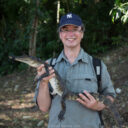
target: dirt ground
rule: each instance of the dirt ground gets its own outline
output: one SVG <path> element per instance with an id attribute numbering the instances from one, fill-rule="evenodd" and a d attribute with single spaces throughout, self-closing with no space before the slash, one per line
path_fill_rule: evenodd
<path id="1" fill-rule="evenodd" d="M 35 75 L 35 71 L 31 70 L 33 71 L 27 71 L 17 72 L 0 78 L 0 128 L 47 128 L 48 117 L 48 113 L 44 114 L 39 111 L 35 104 L 33 100 L 34 95 L 35 85 L 33 85 L 33 80 Z M 107 66 L 112 78 L 114 85 L 115 90 L 116 88 L 117 93 L 117 97 L 115 102 L 116 104 L 122 119 L 123 120 L 124 128 L 128 128 L 128 46 L 125 46 L 107 53 L 101 57 L 104 61 Z M 109 110 L 105 110 L 103 113 L 103 117 L 105 124 L 106 128 L 118 128 L 115 123 L 111 114 Z"/>

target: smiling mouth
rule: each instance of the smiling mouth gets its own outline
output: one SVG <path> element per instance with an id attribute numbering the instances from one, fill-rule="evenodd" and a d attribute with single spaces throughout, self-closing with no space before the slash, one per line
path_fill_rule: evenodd
<path id="1" fill-rule="evenodd" d="M 65 40 L 72 41 L 76 39 L 77 38 L 68 38 Z"/>

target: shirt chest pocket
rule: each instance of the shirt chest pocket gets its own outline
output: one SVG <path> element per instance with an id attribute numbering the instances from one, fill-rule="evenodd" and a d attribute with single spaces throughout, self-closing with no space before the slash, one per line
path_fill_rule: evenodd
<path id="1" fill-rule="evenodd" d="M 83 92 L 81 91 L 86 90 L 90 92 L 97 92 L 98 87 L 97 86 L 97 80 L 95 76 L 88 74 L 73 74 L 71 78 L 69 78 L 70 84 L 71 85 L 69 85 L 71 90 L 77 92 Z"/>

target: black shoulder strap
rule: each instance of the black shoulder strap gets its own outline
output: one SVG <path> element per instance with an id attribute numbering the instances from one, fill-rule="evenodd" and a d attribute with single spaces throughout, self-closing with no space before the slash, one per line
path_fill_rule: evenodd
<path id="1" fill-rule="evenodd" d="M 98 88 L 98 92 L 101 93 L 102 92 L 102 88 L 101 85 L 102 87 L 101 82 L 101 69 L 102 71 L 101 67 L 102 69 L 101 64 L 101 60 L 97 58 L 93 58 L 93 64 L 96 75 L 97 79 Z"/>
<path id="2" fill-rule="evenodd" d="M 51 65 L 54 69 L 54 67 L 56 64 L 56 62 L 59 56 L 59 54 L 57 54 L 57 55 L 51 58 L 50 63 L 50 67 Z"/>
<path id="3" fill-rule="evenodd" d="M 50 63 L 50 67 L 51 65 L 54 69 L 54 67 L 56 63 L 56 59 L 58 58 L 51 58 Z"/>
<path id="4" fill-rule="evenodd" d="M 97 58 L 93 58 L 93 61 L 92 59 L 94 68 L 96 74 L 98 87 L 98 91 L 101 95 L 102 91 L 101 78 L 101 72 L 102 68 L 101 64 L 101 60 Z M 104 123 L 102 117 L 102 113 L 103 112 L 99 111 L 100 121 L 101 119 L 101 125 L 104 126 Z"/>

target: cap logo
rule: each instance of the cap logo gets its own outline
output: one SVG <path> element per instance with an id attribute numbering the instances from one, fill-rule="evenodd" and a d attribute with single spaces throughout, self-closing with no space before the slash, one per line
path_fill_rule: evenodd
<path id="1" fill-rule="evenodd" d="M 67 19 L 70 18 L 72 18 L 72 14 L 67 14 Z"/>

